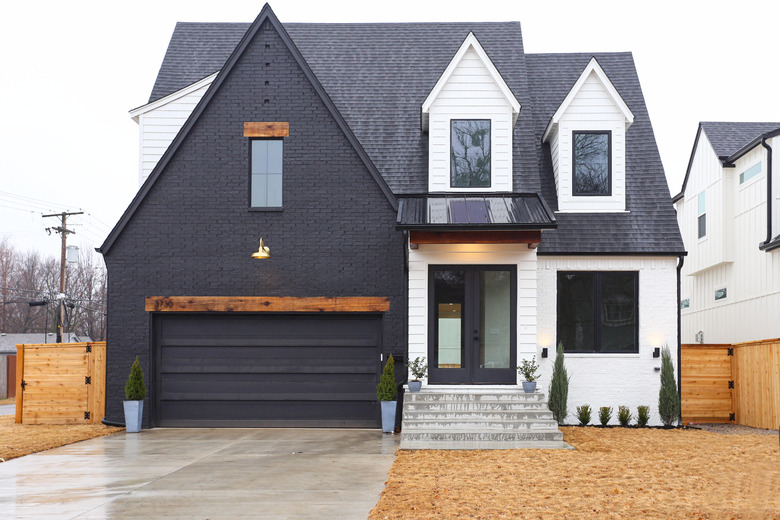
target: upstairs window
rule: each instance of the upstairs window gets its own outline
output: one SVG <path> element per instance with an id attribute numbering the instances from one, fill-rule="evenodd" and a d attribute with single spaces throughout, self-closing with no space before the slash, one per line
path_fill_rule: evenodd
<path id="1" fill-rule="evenodd" d="M 698 238 L 700 239 L 706 237 L 706 192 L 701 192 L 698 196 L 697 221 L 698 219 Z"/>
<path id="2" fill-rule="evenodd" d="M 251 144 L 251 154 L 250 205 L 254 208 L 282 208 L 282 187 L 283 139 L 252 139 Z"/>
<path id="3" fill-rule="evenodd" d="M 451 187 L 463 188 L 486 187 L 491 187 L 491 120 L 451 120 Z"/>
<path id="4" fill-rule="evenodd" d="M 575 131 L 573 135 L 573 196 L 611 196 L 611 131 Z"/>
<path id="5" fill-rule="evenodd" d="M 563 344 L 565 352 L 586 353 L 638 353 L 638 273 L 633 271 L 629 272 L 610 271 L 596 272 L 590 271 L 580 272 L 558 271 L 557 290 L 558 307 L 557 326 L 558 342 Z"/>

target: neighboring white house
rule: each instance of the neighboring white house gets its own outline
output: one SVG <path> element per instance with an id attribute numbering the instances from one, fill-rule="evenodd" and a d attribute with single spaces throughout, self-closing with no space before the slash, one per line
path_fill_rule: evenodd
<path id="1" fill-rule="evenodd" d="M 735 343 L 780 338 L 780 176 L 777 172 L 780 159 L 780 123 L 722 122 L 702 122 L 699 126 L 681 192 L 673 198 L 677 211 L 679 224 L 688 255 L 683 266 L 680 295 L 682 343 Z"/>

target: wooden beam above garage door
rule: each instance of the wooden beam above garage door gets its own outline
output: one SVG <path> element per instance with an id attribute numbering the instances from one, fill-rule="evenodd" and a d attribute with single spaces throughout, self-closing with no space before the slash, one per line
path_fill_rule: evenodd
<path id="1" fill-rule="evenodd" d="M 388 311 L 390 306 L 389 297 L 237 297 L 189 296 L 155 296 L 146 298 L 145 310 L 152 312 L 383 312 Z"/>

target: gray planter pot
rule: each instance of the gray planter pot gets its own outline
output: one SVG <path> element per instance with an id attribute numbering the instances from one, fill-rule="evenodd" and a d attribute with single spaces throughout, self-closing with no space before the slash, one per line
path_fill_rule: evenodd
<path id="1" fill-rule="evenodd" d="M 408 383 L 409 391 L 413 393 L 418 393 L 421 389 L 422 382 L 420 381 L 409 381 Z"/>
<path id="2" fill-rule="evenodd" d="M 536 381 L 531 382 L 525 381 L 522 382 L 523 389 L 525 393 L 534 393 L 537 385 Z"/>
<path id="3" fill-rule="evenodd" d="M 126 430 L 129 433 L 141 432 L 143 409 L 143 401 L 133 400 L 124 400 L 124 410 Z"/>
<path id="4" fill-rule="evenodd" d="M 381 401 L 382 421 L 382 431 L 385 433 L 394 433 L 397 401 Z"/>

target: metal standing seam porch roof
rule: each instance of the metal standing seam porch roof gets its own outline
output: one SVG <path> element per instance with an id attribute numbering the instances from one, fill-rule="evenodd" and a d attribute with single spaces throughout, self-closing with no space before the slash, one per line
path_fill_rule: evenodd
<path id="1" fill-rule="evenodd" d="M 455 230 L 503 230 L 548 229 L 557 227 L 555 217 L 538 194 L 500 194 L 496 195 L 468 194 L 441 194 L 428 196 L 405 197 L 400 199 L 396 227 L 400 229 Z"/>

